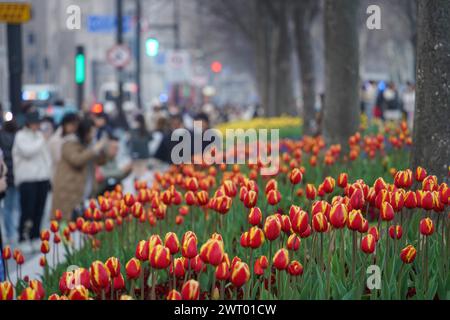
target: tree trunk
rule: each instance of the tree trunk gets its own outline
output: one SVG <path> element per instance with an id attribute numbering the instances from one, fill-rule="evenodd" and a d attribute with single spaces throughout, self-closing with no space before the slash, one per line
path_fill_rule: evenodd
<path id="1" fill-rule="evenodd" d="M 348 138 L 356 132 L 359 126 L 360 113 L 359 102 L 359 44 L 357 25 L 357 15 L 359 4 L 358 0 L 346 1 L 348 0 L 325 0 L 325 7 L 325 107 L 323 111 L 324 121 L 324 133 L 326 141 L 333 144 L 340 143 L 344 151 L 348 145 Z"/>
<path id="2" fill-rule="evenodd" d="M 283 114 L 292 114 L 291 106 L 292 100 L 292 92 L 291 85 L 292 87 L 291 70 L 291 48 L 289 39 L 288 20 L 285 4 L 281 10 L 282 16 L 277 26 L 277 40 L 275 50 L 275 54 L 276 56 L 274 60 L 275 65 L 273 67 L 274 73 L 274 99 L 275 115 L 279 116 Z"/>
<path id="3" fill-rule="evenodd" d="M 317 2 L 313 0 L 304 5 L 300 5 L 295 12 L 295 32 L 297 40 L 296 44 L 296 48 L 298 59 L 300 62 L 300 75 L 302 86 L 303 110 L 304 127 L 303 131 L 305 135 L 312 135 L 316 127 L 315 104 L 316 91 L 315 88 L 315 73 L 314 64 L 313 41 L 311 31 L 311 26 L 314 16 L 315 7 L 314 9 L 313 6 L 317 6 Z"/>
<path id="4" fill-rule="evenodd" d="M 450 34 L 450 1 L 446 0 L 419 0 L 418 17 L 417 80 L 416 107 L 415 111 L 413 141 L 412 167 L 423 166 L 430 173 L 448 182 L 449 178 L 448 174 L 450 162 Z"/>

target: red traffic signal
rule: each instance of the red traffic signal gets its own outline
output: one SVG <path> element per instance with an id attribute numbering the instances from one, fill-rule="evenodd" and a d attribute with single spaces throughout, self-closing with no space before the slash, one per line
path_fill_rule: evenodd
<path id="1" fill-rule="evenodd" d="M 218 61 L 214 61 L 213 63 L 212 61 L 211 67 L 211 71 L 215 73 L 219 73 L 221 72 L 223 68 L 222 63 Z"/>

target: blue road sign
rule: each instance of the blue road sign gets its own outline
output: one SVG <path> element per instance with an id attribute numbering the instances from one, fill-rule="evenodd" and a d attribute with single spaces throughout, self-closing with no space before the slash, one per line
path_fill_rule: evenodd
<path id="1" fill-rule="evenodd" d="M 117 19 L 115 16 L 103 15 L 91 15 L 87 17 L 87 26 L 88 32 L 97 33 L 106 33 L 115 32 L 117 24 Z M 123 32 L 126 33 L 130 31 L 132 26 L 132 16 L 123 16 Z"/>

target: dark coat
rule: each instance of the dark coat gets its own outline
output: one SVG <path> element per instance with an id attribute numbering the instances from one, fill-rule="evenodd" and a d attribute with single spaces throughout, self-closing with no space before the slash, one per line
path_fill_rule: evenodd
<path id="1" fill-rule="evenodd" d="M 0 149 L 3 151 L 4 161 L 8 169 L 7 178 L 7 182 L 8 186 L 13 186 L 14 184 L 13 162 L 12 155 L 12 150 L 14 142 L 15 136 L 15 134 L 2 130 L 0 132 Z"/>

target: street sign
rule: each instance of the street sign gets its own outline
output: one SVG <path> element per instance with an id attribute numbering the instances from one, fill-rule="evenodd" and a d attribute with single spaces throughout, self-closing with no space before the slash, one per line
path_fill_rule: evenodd
<path id="1" fill-rule="evenodd" d="M 111 33 L 116 31 L 117 25 L 117 16 L 99 15 L 89 15 L 87 18 L 87 28 L 88 32 L 95 33 Z M 122 20 L 123 32 L 126 33 L 131 30 L 132 22 L 132 16 L 124 16 Z"/>
<path id="2" fill-rule="evenodd" d="M 24 23 L 29 21 L 31 17 L 31 4 L 25 3 L 17 3 L 7 2 L 5 3 L 0 3 L 0 22 L 12 24 L 17 24 Z"/>
<path id="3" fill-rule="evenodd" d="M 117 68 L 123 68 L 129 64 L 131 60 L 131 52 L 129 48 L 125 45 L 116 45 L 107 51 L 107 59 L 110 64 Z"/>
<path id="4" fill-rule="evenodd" d="M 191 60 L 189 52 L 185 50 L 171 50 L 167 52 L 165 67 L 167 76 L 171 82 L 179 82 L 188 81 L 191 77 L 192 72 L 191 71 Z"/>

